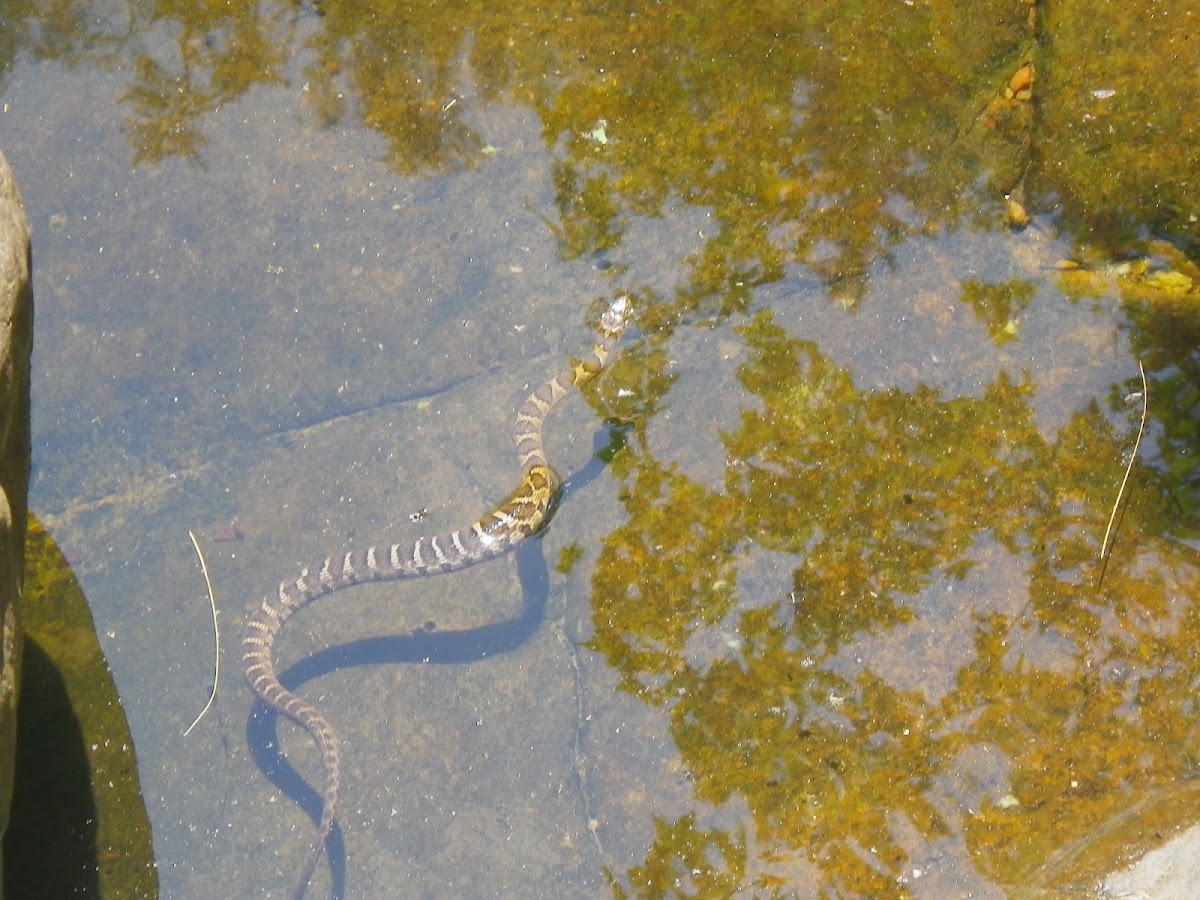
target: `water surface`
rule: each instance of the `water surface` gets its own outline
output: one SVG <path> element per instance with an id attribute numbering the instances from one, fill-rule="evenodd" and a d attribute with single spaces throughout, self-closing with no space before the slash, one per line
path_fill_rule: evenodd
<path id="1" fill-rule="evenodd" d="M 564 474 L 588 468 L 603 421 L 622 426 L 625 446 L 572 490 L 535 555 L 440 578 L 336 594 L 287 626 L 277 653 L 342 734 L 345 781 L 331 884 L 345 896 L 812 896 L 997 896 L 1045 887 L 1080 888 L 1198 816 L 1189 798 L 1197 748 L 1197 379 L 1195 135 L 1162 127 L 1149 147 L 1145 122 L 1200 121 L 1189 76 L 1127 75 L 1170 63 L 1180 30 L 1128 3 L 1058 21 L 1033 5 L 700 6 L 483 7 L 264 3 L 239 11 L 222 4 L 70 4 L 45 12 L 9 4 L 0 72 L 0 139 L 24 190 L 35 238 L 35 508 L 66 552 L 88 596 L 134 732 L 164 896 L 285 896 L 311 838 L 317 754 L 293 726 L 254 720 L 234 649 L 245 610 L 302 564 L 357 545 L 464 526 L 515 485 L 511 419 L 524 394 L 587 349 L 600 308 L 623 290 L 635 297 L 638 320 L 609 373 L 550 419 L 547 446 Z M 214 712 L 184 738 L 212 683 L 211 614 L 187 530 L 202 539 L 220 612 L 223 678 Z M 1121 491 L 1148 395 L 1148 418 L 1126 489 Z M 1138 816 L 1149 806 L 1174 812 L 1152 830 Z M 300 778 L 271 762 L 275 735 Z M 322 865 L 309 896 L 329 895 L 331 870 Z M 1100 54 L 1099 35 L 1136 35 Z"/>

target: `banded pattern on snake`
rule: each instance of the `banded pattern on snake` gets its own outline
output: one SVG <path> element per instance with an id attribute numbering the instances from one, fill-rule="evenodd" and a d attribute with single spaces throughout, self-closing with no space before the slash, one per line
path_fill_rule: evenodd
<path id="1" fill-rule="evenodd" d="M 355 584 L 406 579 L 455 571 L 504 554 L 545 527 L 557 499 L 560 481 L 545 456 L 542 434 L 546 414 L 565 396 L 595 378 L 609 359 L 632 314 L 629 298 L 622 294 L 603 313 L 590 355 L 571 365 L 534 391 L 518 409 L 514 433 L 516 448 L 523 478 L 509 497 L 470 526 L 441 535 L 419 538 L 413 543 L 375 546 L 329 557 L 318 564 L 302 568 L 297 578 L 284 581 L 253 610 L 245 624 L 242 640 L 242 670 L 252 689 L 264 702 L 306 730 L 319 750 L 326 776 L 322 799 L 322 813 L 317 834 L 302 869 L 292 898 L 301 900 L 320 860 L 336 818 L 341 782 L 338 735 L 317 707 L 282 686 L 276 674 L 273 659 L 273 645 L 286 620 L 317 599 Z"/>

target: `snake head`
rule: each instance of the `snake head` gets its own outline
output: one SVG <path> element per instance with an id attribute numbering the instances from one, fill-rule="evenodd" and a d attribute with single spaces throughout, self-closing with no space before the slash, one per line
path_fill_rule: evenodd
<path id="1" fill-rule="evenodd" d="M 627 294 L 622 294 L 614 300 L 601 316 L 600 323 L 602 329 L 605 334 L 619 336 L 627 326 L 633 310 L 631 297 Z"/>

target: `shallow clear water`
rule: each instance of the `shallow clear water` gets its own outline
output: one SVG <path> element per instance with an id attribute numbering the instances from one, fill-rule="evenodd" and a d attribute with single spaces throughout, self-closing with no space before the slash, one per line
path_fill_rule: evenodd
<path id="1" fill-rule="evenodd" d="M 1027 102 L 1002 97 L 1029 37 L 1024 15 L 992 33 L 939 21 L 938 10 L 820 18 L 593 8 L 554 20 L 525 12 L 262 5 L 251 11 L 80 7 L 69 26 L 30 14 L 4 71 L 0 139 L 25 194 L 36 250 L 35 509 L 67 553 L 88 596 L 135 735 L 164 897 L 285 896 L 312 836 L 312 793 L 287 771 L 264 775 L 276 729 L 254 720 L 234 649 L 245 610 L 303 564 L 354 546 L 465 526 L 516 484 L 511 418 L 526 393 L 588 347 L 601 302 L 629 290 L 639 318 L 609 373 L 550 418 L 547 445 L 564 475 L 587 467 L 604 419 L 628 425 L 625 449 L 574 488 L 520 577 L 513 558 L 443 578 L 338 593 L 287 625 L 277 651 L 342 735 L 345 785 L 332 863 L 346 896 L 726 896 L 730 891 L 984 897 L 1045 884 L 1089 885 L 1098 871 L 1073 866 L 1101 825 L 1189 780 L 1197 740 L 1195 618 L 1194 317 L 1172 277 L 1192 271 L 1171 245 L 1127 245 L 1123 270 L 1058 201 L 1052 164 L 1025 175 L 1041 132 Z M 212 682 L 211 614 L 187 530 L 202 540 L 220 613 L 223 676 L 215 710 L 185 738 Z M 1102 542 L 1143 411 L 1139 359 L 1150 377 L 1151 414 L 1111 557 L 1100 578 Z M 308 738 L 284 722 L 277 739 L 305 782 L 321 779 Z M 1021 188 L 1034 221 L 1021 231 L 1005 226 L 1003 193 Z M 330 891 L 324 865 L 309 896 Z"/>

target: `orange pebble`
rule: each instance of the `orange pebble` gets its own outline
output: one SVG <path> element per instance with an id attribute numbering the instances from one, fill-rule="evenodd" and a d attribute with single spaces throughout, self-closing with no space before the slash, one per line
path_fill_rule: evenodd
<path id="1" fill-rule="evenodd" d="M 1016 97 L 1020 99 L 1026 99 L 1030 96 L 1034 79 L 1034 68 L 1032 63 L 1025 63 L 1012 77 L 1005 93 L 1008 98 Z"/>

